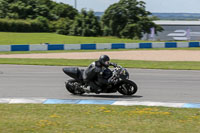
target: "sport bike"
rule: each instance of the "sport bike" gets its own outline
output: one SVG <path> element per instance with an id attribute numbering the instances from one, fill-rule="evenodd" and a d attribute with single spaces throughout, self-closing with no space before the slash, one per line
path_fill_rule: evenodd
<path id="1" fill-rule="evenodd" d="M 121 66 L 119 65 L 114 64 L 114 66 L 111 62 L 111 64 L 114 68 L 111 73 L 112 74 L 105 76 L 110 78 L 109 79 L 113 82 L 103 86 L 98 86 L 103 90 L 99 93 L 114 93 L 118 92 L 122 94 L 123 95 L 132 95 L 136 93 L 138 89 L 136 83 L 129 79 L 129 74 L 127 70 Z M 88 87 L 87 83 L 83 81 L 83 75 L 84 69 L 80 69 L 77 67 L 66 67 L 68 68 L 63 68 L 63 72 L 67 75 L 73 79 L 69 79 L 65 84 L 66 89 L 71 93 L 77 95 L 81 95 L 85 93 L 95 93 L 95 92 L 92 87 L 90 90 L 87 89 Z M 96 80 L 95 82 L 98 84 Z"/>

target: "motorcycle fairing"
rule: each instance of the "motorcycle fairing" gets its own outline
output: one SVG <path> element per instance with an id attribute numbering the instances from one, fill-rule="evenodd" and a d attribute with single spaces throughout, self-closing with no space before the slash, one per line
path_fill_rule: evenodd
<path id="1" fill-rule="evenodd" d="M 71 67 L 67 68 L 63 68 L 63 72 L 72 78 L 73 78 L 78 81 L 82 81 L 83 79 L 83 75 L 82 77 L 83 73 L 82 75 L 83 72 L 77 67 Z"/>

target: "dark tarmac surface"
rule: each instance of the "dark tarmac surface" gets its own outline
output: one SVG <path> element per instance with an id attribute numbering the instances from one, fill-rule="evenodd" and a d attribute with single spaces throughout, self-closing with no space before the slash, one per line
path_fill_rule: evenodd
<path id="1" fill-rule="evenodd" d="M 189 103 L 191 102 L 196 103 L 200 103 L 200 71 L 182 70 L 164 70 L 142 69 L 128 69 L 130 74 L 130 78 L 138 85 L 138 91 L 135 95 L 131 96 L 124 96 L 118 93 L 104 94 L 95 94 L 91 93 L 80 96 L 71 95 L 65 88 L 64 82 L 70 78 L 62 72 L 63 66 L 39 66 L 17 65 L 0 65 L 0 98 L 39 98 L 62 99 L 87 99 L 118 100 L 141 101 L 166 102 L 185 102 Z"/>

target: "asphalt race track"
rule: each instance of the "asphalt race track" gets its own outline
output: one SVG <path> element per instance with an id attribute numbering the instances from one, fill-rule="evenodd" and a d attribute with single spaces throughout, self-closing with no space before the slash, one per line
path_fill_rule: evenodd
<path id="1" fill-rule="evenodd" d="M 189 103 L 191 102 L 196 103 L 200 103 L 200 97 L 199 99 L 200 89 L 200 71 L 174 70 L 161 70 L 139 69 L 128 69 L 130 75 L 130 79 L 134 80 L 137 84 L 139 88 L 138 92 L 133 96 L 123 96 L 117 93 L 105 94 L 86 94 L 81 96 L 77 96 L 69 94 L 65 89 L 64 83 L 69 77 L 62 72 L 62 66 L 39 66 L 17 65 L 0 65 L 0 98 L 40 98 L 63 99 L 86 99 L 117 100 L 140 101 L 168 102 L 185 102 Z"/>

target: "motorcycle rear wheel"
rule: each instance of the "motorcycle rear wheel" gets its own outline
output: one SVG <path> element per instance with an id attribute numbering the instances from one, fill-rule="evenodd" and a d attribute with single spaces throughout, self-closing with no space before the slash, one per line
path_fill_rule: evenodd
<path id="1" fill-rule="evenodd" d="M 137 83 L 132 82 L 134 81 L 128 80 L 124 80 L 120 82 L 122 83 L 119 84 L 118 92 L 124 95 L 130 95 L 128 96 L 135 94 L 137 92 L 138 88 L 136 84 Z"/>
<path id="2" fill-rule="evenodd" d="M 78 88 L 80 83 L 79 84 L 76 80 L 72 79 L 70 80 L 68 80 L 65 84 L 66 89 L 71 93 L 75 95 L 81 95 L 85 93 L 83 90 L 80 89 L 82 88 Z"/>

